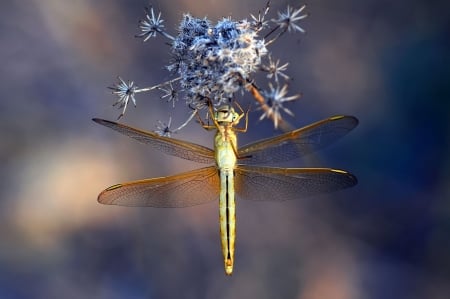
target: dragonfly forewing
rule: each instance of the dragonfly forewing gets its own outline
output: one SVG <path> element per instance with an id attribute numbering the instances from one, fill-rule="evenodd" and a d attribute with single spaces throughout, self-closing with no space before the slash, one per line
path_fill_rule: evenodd
<path id="1" fill-rule="evenodd" d="M 323 148 L 333 143 L 345 135 L 357 126 L 358 120 L 352 116 L 335 116 L 330 118 L 323 120 L 293 131 L 285 133 L 276 137 L 265 139 L 242 147 L 238 150 L 239 162 L 241 164 L 255 165 L 256 164 L 270 164 L 288 161 L 298 158 Z"/>
<path id="2" fill-rule="evenodd" d="M 97 123 L 110 128 L 122 134 L 130 137 L 142 143 L 151 145 L 152 147 L 165 153 L 173 156 L 200 163 L 211 164 L 215 162 L 214 153 L 212 149 L 196 144 L 162 136 L 155 133 L 137 129 L 135 128 L 118 123 L 101 119 L 96 118 L 92 119 Z"/>
<path id="3" fill-rule="evenodd" d="M 357 178 L 346 171 L 327 168 L 284 168 L 262 167 L 238 165 L 235 171 L 235 191 L 238 197 L 242 199 L 269 201 L 277 201 L 292 200 L 320 194 L 332 192 L 351 187 L 357 184 Z"/>
<path id="4" fill-rule="evenodd" d="M 217 200 L 219 196 L 220 179 L 215 165 L 187 172 L 172 176 L 147 179 L 125 183 L 114 185 L 104 190 L 98 197 L 98 201 L 103 204 L 107 204 L 124 206 L 169 208 L 174 207 L 187 207 Z"/>

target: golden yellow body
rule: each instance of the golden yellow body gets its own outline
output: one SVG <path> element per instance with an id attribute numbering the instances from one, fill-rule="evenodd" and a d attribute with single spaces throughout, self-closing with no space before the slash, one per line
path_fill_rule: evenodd
<path id="1" fill-rule="evenodd" d="M 214 125 L 207 125 L 199 118 L 202 125 L 205 129 L 217 130 L 214 140 L 214 150 L 194 143 L 161 136 L 155 133 L 140 130 L 122 124 L 100 119 L 93 119 L 98 123 L 171 155 L 185 159 L 212 165 L 171 176 L 152 178 L 114 185 L 102 191 L 98 197 L 99 203 L 126 206 L 153 207 L 186 207 L 209 202 L 219 199 L 220 235 L 225 269 L 225 273 L 230 276 L 233 272 L 236 224 L 235 201 L 235 193 L 240 199 L 251 200 L 270 200 L 275 201 L 290 200 L 338 190 L 354 186 L 357 182 L 357 178 L 346 171 L 328 168 L 287 168 L 256 166 L 262 164 L 270 164 L 292 160 L 326 146 L 346 134 L 356 126 L 358 122 L 356 118 L 349 116 L 335 116 L 272 138 L 261 140 L 238 149 L 236 132 L 246 132 L 248 120 L 246 117 L 245 128 L 235 128 L 246 113 L 236 113 L 232 107 L 228 105 L 214 110 L 210 106 L 210 111 Z"/>
<path id="2" fill-rule="evenodd" d="M 235 203 L 234 180 L 234 171 L 237 159 L 236 155 L 237 143 L 237 138 L 234 130 L 233 125 L 238 123 L 242 117 L 235 112 L 233 108 L 226 106 L 220 107 L 214 118 L 217 131 L 215 135 L 214 144 L 216 164 L 219 170 L 220 180 L 219 212 L 220 230 L 222 250 L 224 262 L 225 271 L 227 275 L 231 275 L 233 270 L 235 241 L 236 222 Z"/>

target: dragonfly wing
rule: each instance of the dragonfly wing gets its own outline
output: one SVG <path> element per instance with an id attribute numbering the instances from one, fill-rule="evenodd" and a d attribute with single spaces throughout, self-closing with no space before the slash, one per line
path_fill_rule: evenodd
<path id="1" fill-rule="evenodd" d="M 130 137 L 142 143 L 151 145 L 156 149 L 173 156 L 200 163 L 211 164 L 215 162 L 213 150 L 203 146 L 188 142 L 162 136 L 155 133 L 141 130 L 122 124 L 102 119 L 94 118 L 93 121 L 97 123 L 110 128 L 120 133 Z"/>
<path id="2" fill-rule="evenodd" d="M 243 199 L 269 201 L 274 201 L 291 200 L 319 194 L 332 192 L 351 187 L 356 185 L 357 181 L 356 177 L 345 171 L 327 168 L 280 168 L 262 167 L 239 165 L 235 170 L 235 189 L 238 196 Z"/>
<path id="3" fill-rule="evenodd" d="M 217 199 L 219 195 L 220 182 L 218 172 L 216 167 L 212 166 L 187 172 L 172 176 L 147 179 L 120 184 L 114 185 L 104 190 L 98 197 L 98 202 L 105 204 L 125 206 L 156 207 L 186 207 L 206 203 Z"/>
<path id="4" fill-rule="evenodd" d="M 266 139 L 244 146 L 238 150 L 239 163 L 252 165 L 257 164 L 266 164 L 282 162 L 292 160 L 313 152 L 326 146 L 334 142 L 345 135 L 357 126 L 358 121 L 355 117 L 349 116 L 335 116 L 307 126 L 272 138 Z"/>

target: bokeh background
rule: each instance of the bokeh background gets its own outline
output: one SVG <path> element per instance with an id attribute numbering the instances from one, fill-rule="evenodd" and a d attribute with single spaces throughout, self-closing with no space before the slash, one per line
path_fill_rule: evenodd
<path id="1" fill-rule="evenodd" d="M 159 37 L 146 43 L 133 37 L 147 1 L 62 0 L 6 1 L 0 3 L 0 90 L 0 140 L 0 298 L 299 298 L 303 299 L 450 298 L 450 104 L 450 26 L 448 1 L 395 1 L 377 0 L 309 1 L 307 10 L 312 15 L 302 23 L 308 34 L 285 35 L 270 48 L 274 57 L 290 63 L 291 93 L 302 92 L 302 99 L 289 106 L 296 114 L 287 121 L 298 127 L 337 114 L 356 115 L 360 120 L 360 127 L 333 146 L 305 160 L 292 162 L 289 166 L 327 166 L 349 170 L 358 176 L 359 184 L 354 188 L 330 195 L 281 203 L 237 201 L 238 228 L 235 272 L 231 278 L 224 275 L 220 248 L 217 203 L 183 209 L 126 208 L 100 205 L 96 200 L 97 194 L 107 186 L 124 181 L 172 174 L 199 166 L 160 153 L 92 122 L 92 116 L 115 120 L 120 112 L 110 105 L 115 101 L 107 89 L 119 75 L 142 86 L 157 84 L 169 77 L 163 68 L 170 57 L 164 39 Z M 154 1 L 154 6 L 162 11 L 169 32 L 174 32 L 183 12 L 216 20 L 222 17 L 244 18 L 264 7 L 265 0 Z M 171 114 L 175 126 L 183 121 L 188 109 L 179 101 L 175 111 L 155 93 L 138 95 L 138 107 L 129 109 L 122 121 L 137 127 L 152 130 L 158 120 L 166 121 Z M 277 134 L 269 121 L 257 121 L 260 112 L 253 112 L 249 132 L 240 136 L 241 144 Z M 192 123 L 174 137 L 212 146 L 212 134 Z M 271 17 L 290 4 L 298 7 L 302 2 L 273 0 Z"/>

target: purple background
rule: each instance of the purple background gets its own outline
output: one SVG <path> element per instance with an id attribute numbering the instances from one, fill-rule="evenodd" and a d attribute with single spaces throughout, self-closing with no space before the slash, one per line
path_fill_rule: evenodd
<path id="1" fill-rule="evenodd" d="M 224 275 L 220 249 L 217 203 L 183 209 L 145 209 L 102 206 L 96 202 L 96 196 L 105 187 L 123 181 L 173 174 L 195 168 L 199 165 L 164 155 L 92 122 L 92 116 L 115 120 L 120 112 L 110 106 L 115 100 L 106 89 L 119 75 L 143 87 L 167 80 L 168 74 L 163 68 L 169 58 L 164 38 L 159 37 L 146 43 L 134 38 L 146 1 L 63 1 L 41 0 L 37 1 L 2 1 L 0 10 L 1 78 L 0 125 L 2 129 L 0 148 L 0 298 L 300 298 L 304 299 L 419 298 L 448 298 L 450 291 L 450 106 L 450 22 L 445 1 L 309 1 L 307 10 L 312 15 L 301 24 L 308 34 L 285 35 L 270 47 L 274 57 L 289 63 L 290 92 L 303 92 L 303 97 L 289 107 L 297 117 L 286 119 L 297 127 L 337 114 L 356 115 L 360 120 L 360 127 L 333 146 L 303 161 L 296 161 L 288 166 L 325 166 L 346 169 L 358 176 L 359 184 L 354 188 L 326 196 L 281 203 L 238 201 L 235 273 L 230 278 Z M 229 15 L 236 19 L 244 18 L 264 7 L 265 1 L 179 0 L 154 3 L 163 13 L 167 30 L 173 34 L 183 12 L 214 20 Z M 182 122 L 187 111 L 181 101 L 173 113 L 170 105 L 160 100 L 158 92 L 138 95 L 138 109 L 130 108 L 122 122 L 152 131 L 157 120 L 167 121 L 169 112 L 174 115 L 175 126 Z M 241 144 L 277 134 L 269 121 L 258 122 L 259 111 L 251 116 L 249 133 L 240 136 Z M 174 137 L 212 146 L 212 135 L 193 123 Z M 270 17 L 287 6 L 298 2 L 274 1 Z"/>

